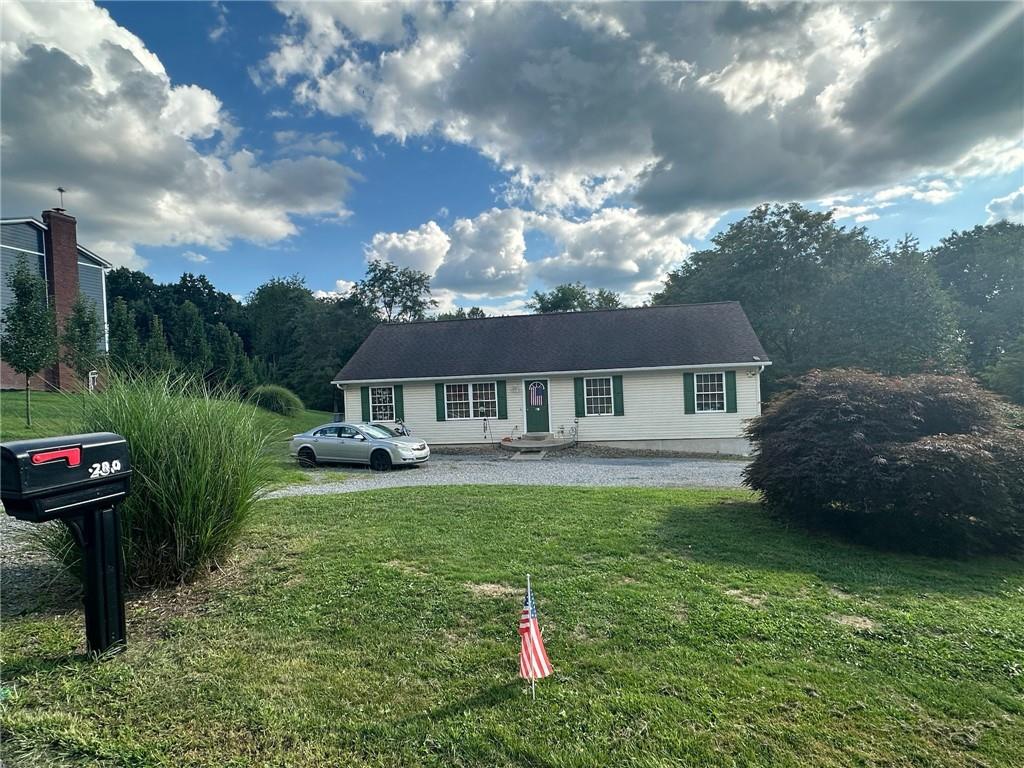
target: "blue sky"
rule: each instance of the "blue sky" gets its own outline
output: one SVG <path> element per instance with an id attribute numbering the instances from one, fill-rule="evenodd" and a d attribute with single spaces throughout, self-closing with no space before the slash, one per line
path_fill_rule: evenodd
<path id="1" fill-rule="evenodd" d="M 35 214 L 54 203 L 54 186 L 68 187 L 67 208 L 80 219 L 81 240 L 111 259 L 170 282 L 184 271 L 204 272 L 221 289 L 242 296 L 271 276 L 300 273 L 316 291 L 345 291 L 373 256 L 429 271 L 442 306 L 481 304 L 496 312 L 519 311 L 529 291 L 573 279 L 622 292 L 632 302 L 642 301 L 666 273 L 757 202 L 799 200 L 890 241 L 912 232 L 928 247 L 950 231 L 1024 213 L 1021 81 L 1024 26 L 1020 4 L 692 4 L 514 5 L 117 3 L 57 5 L 51 24 L 40 24 L 30 5 L 4 4 L 4 216 Z M 65 126 L 51 119 L 57 109 L 66 113 Z"/>

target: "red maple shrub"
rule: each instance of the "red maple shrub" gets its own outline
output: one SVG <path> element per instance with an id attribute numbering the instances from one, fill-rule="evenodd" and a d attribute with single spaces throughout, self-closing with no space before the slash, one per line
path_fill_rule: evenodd
<path id="1" fill-rule="evenodd" d="M 988 553 L 1021 553 L 1024 549 L 1024 432 L 1009 427 L 1000 400 L 968 377 L 920 374 L 897 378 L 855 370 L 840 369 L 808 373 L 796 389 L 778 398 L 747 429 L 756 450 L 744 476 L 748 485 L 761 493 L 765 505 L 772 513 L 811 529 L 830 531 L 877 547 L 935 555 L 960 557 Z"/>

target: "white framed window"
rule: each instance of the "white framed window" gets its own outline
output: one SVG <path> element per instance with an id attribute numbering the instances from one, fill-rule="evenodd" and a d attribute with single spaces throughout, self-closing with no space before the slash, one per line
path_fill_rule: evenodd
<path id="1" fill-rule="evenodd" d="M 497 390 L 495 382 L 471 384 L 472 413 L 474 418 L 496 418 L 498 413 L 497 398 Z"/>
<path id="2" fill-rule="evenodd" d="M 371 421 L 395 421 L 394 390 L 390 385 L 385 387 L 370 387 L 370 417 Z"/>
<path id="3" fill-rule="evenodd" d="M 722 412 L 726 411 L 724 373 L 718 372 L 716 373 L 698 373 L 694 375 L 695 389 L 695 412 Z"/>
<path id="4" fill-rule="evenodd" d="M 480 383 L 445 384 L 445 405 L 446 419 L 451 420 L 478 418 L 496 418 L 498 413 L 496 382 L 484 382 Z"/>
<path id="5" fill-rule="evenodd" d="M 599 377 L 597 378 L 586 378 L 584 382 L 585 402 L 585 416 L 610 415 L 614 414 L 614 406 L 612 382 L 612 377 Z"/>

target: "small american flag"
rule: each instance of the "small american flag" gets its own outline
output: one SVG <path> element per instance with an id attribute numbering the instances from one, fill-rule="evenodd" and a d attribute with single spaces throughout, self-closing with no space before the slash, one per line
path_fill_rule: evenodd
<path id="1" fill-rule="evenodd" d="M 544 384 L 537 382 L 534 383 L 529 386 L 530 406 L 539 407 L 543 407 Z"/>
<path id="2" fill-rule="evenodd" d="M 518 626 L 518 631 L 521 638 L 521 646 L 519 656 L 519 673 L 522 678 L 532 681 L 546 677 L 552 674 L 553 670 L 547 655 L 538 622 L 536 606 L 528 576 L 527 591 Z"/>

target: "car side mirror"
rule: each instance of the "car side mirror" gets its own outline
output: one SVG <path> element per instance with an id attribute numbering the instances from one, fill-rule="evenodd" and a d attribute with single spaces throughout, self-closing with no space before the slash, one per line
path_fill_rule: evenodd
<path id="1" fill-rule="evenodd" d="M 360 434 L 353 435 L 353 439 L 360 441 L 365 441 L 366 439 L 364 435 Z"/>

